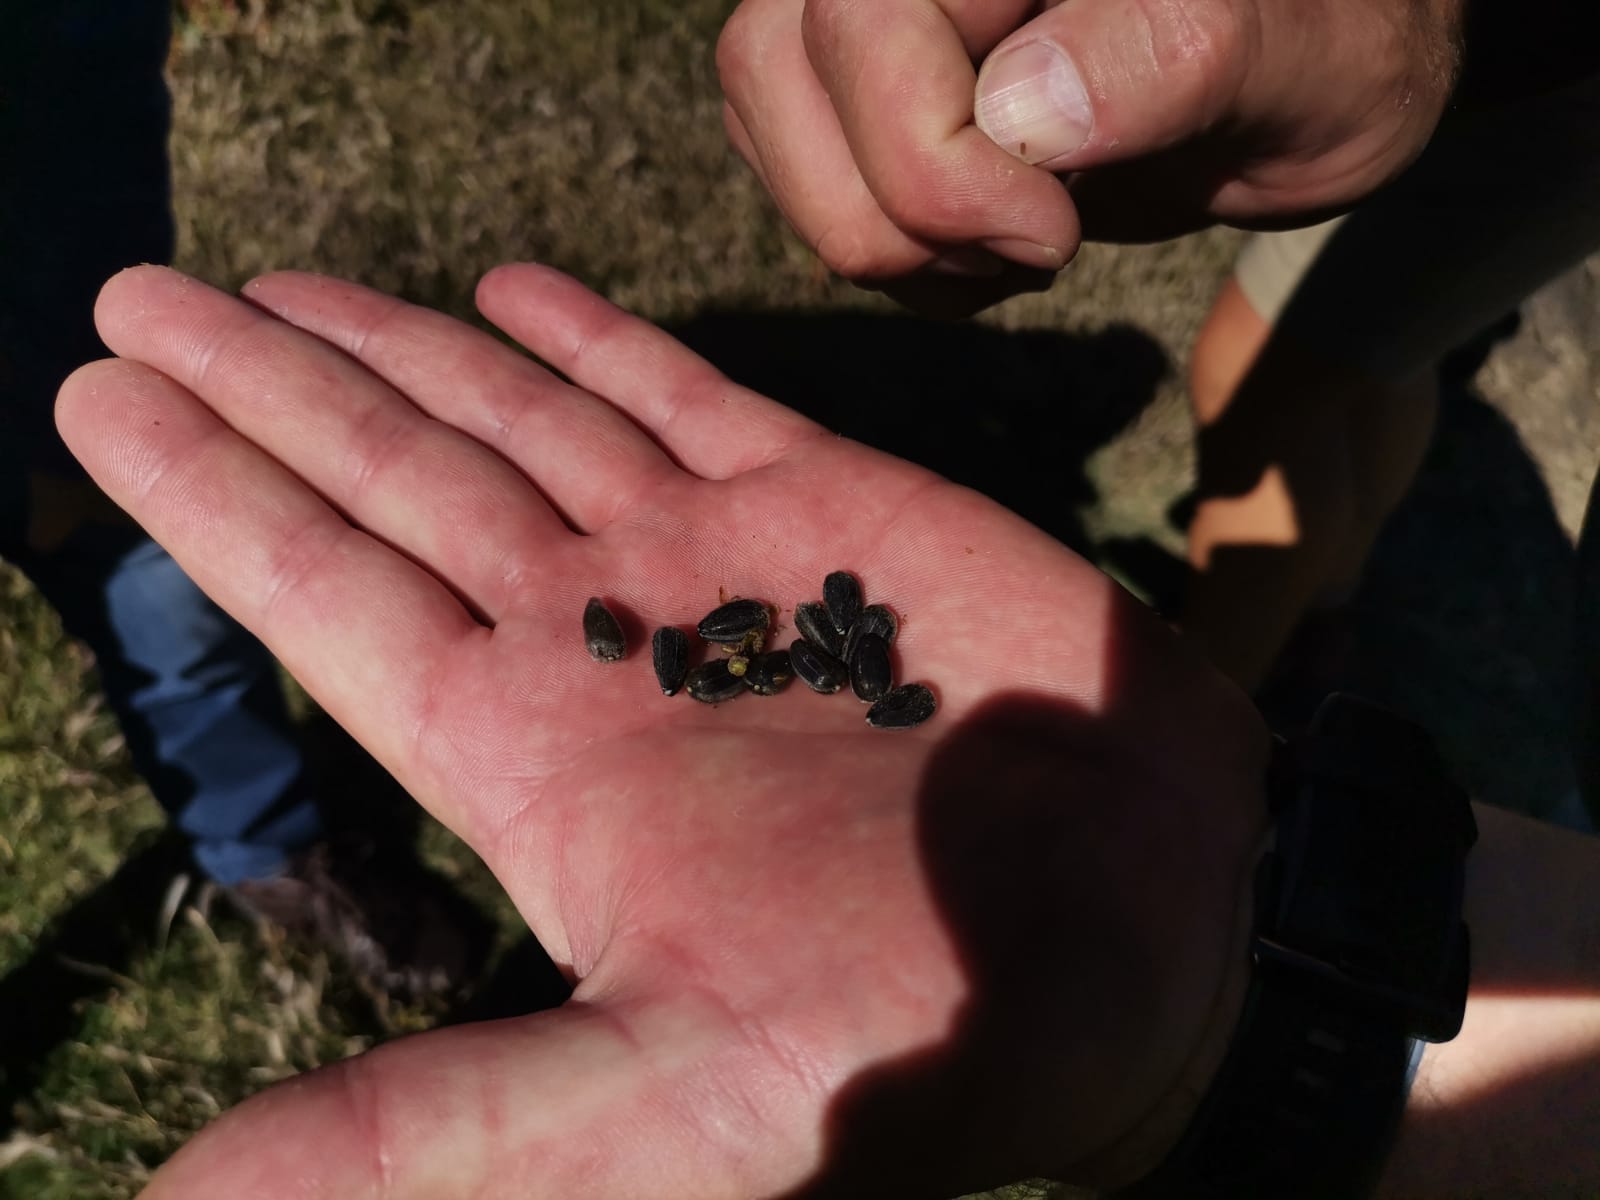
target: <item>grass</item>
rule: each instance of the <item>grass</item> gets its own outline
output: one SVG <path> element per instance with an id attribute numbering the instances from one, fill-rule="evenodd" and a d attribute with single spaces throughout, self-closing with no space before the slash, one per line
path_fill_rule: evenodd
<path id="1" fill-rule="evenodd" d="M 170 70 L 176 112 L 172 151 L 181 267 L 226 287 L 275 267 L 302 267 L 350 277 L 470 319 L 474 281 L 499 261 L 534 257 L 567 269 L 620 303 L 659 321 L 692 324 L 696 314 L 841 314 L 877 335 L 891 326 L 888 302 L 829 278 L 775 216 L 762 190 L 724 144 L 711 45 L 734 0 L 186 0 L 177 7 Z M 45 979 L 61 998 L 48 1031 L 0 1077 L 0 1094 L 13 1104 L 10 1141 L 0 1142 L 0 1200 L 117 1200 L 135 1195 L 154 1168 L 212 1116 L 269 1083 L 437 1019 L 360 988 L 333 964 L 265 937 L 195 891 L 168 896 L 163 815 L 129 765 L 119 732 L 100 701 L 92 664 L 21 575 L 0 564 L 0 998 Z M 1160 248 L 1090 248 L 1051 294 L 1015 300 L 983 319 L 994 340 L 963 342 L 994 374 L 974 379 L 969 456 L 991 446 L 996 478 L 1027 476 L 1035 490 L 1010 503 L 1044 525 L 1066 518 L 1087 545 L 1133 536 L 1176 547 L 1167 509 L 1189 484 L 1193 448 L 1177 366 L 1230 259 L 1238 236 L 1219 231 Z M 499 922 L 502 948 L 519 930 L 480 864 L 436 824 L 421 824 L 419 853 Z M 1030 448 L 1046 418 L 1081 450 L 1081 471 L 1031 469 Z M 1006 407 L 995 380 L 1047 381 L 1040 408 Z M 1140 349 L 1144 378 L 1123 412 L 1096 408 L 1130 377 L 1128 348 Z M 790 326 L 788 353 L 767 356 L 777 392 L 788 364 L 816 358 Z M 887 357 L 868 382 L 887 391 L 909 359 Z M 151 902 L 142 909 L 111 903 L 132 888 Z M 1044 1190 L 1021 1186 L 994 1200 L 1039 1198 Z M 1069 348 L 1067 383 L 1049 373 Z M 310 723 L 315 711 L 297 694 L 297 712 Z M 81 941 L 94 954 L 59 957 Z M 914 355 L 931 344 L 913 328 Z"/>

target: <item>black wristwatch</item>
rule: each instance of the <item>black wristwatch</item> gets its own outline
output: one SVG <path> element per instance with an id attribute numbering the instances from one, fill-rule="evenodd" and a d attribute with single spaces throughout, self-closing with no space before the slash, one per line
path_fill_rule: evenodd
<path id="1" fill-rule="evenodd" d="M 1217 1076 L 1178 1145 L 1154 1173 L 1117 1196 L 1126 1200 L 1347 1200 L 1369 1194 L 1387 1155 L 1423 1042 L 1449 1041 L 1462 1025 L 1468 978 L 1468 933 L 1461 917 L 1465 855 L 1478 835 L 1468 799 L 1449 779 L 1429 736 L 1419 727 L 1355 697 L 1335 694 L 1323 703 L 1305 736 L 1278 745 L 1267 788 L 1275 822 L 1274 843 L 1256 870 L 1251 980 L 1242 1017 Z"/>

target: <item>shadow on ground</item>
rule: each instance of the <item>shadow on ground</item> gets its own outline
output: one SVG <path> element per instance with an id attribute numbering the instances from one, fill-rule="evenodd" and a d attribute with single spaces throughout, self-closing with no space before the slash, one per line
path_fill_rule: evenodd
<path id="1" fill-rule="evenodd" d="M 1345 685 L 1411 716 L 1431 729 L 1460 780 L 1481 800 L 1534 815 L 1569 822 L 1582 813 L 1574 767 L 1585 682 L 1580 644 L 1577 560 L 1573 545 L 1560 525 L 1546 485 L 1510 422 L 1481 398 L 1471 385 L 1470 357 L 1444 375 L 1439 427 L 1416 485 L 1391 519 L 1374 552 L 1353 609 L 1358 648 L 1350 663 Z"/>
<path id="2" fill-rule="evenodd" d="M 0 1138 L 7 1137 L 17 1117 L 16 1107 L 32 1093 L 53 1050 L 77 1034 L 81 1021 L 80 1004 L 109 990 L 136 954 L 149 946 L 157 931 L 164 900 L 175 878 L 191 867 L 187 842 L 172 830 L 137 847 L 113 875 L 71 907 L 34 946 L 28 959 L 0 979 Z"/>
<path id="3" fill-rule="evenodd" d="M 793 407 L 840 434 L 907 459 L 990 496 L 1086 556 L 1092 551 L 1079 514 L 1098 499 L 1084 469 L 1089 456 L 1124 430 L 1150 403 L 1169 368 L 1166 354 L 1150 335 L 1125 324 L 1091 334 L 1044 331 L 1006 332 L 975 324 L 942 323 L 910 317 L 841 313 L 709 311 L 670 329 L 673 334 L 740 383 Z"/>

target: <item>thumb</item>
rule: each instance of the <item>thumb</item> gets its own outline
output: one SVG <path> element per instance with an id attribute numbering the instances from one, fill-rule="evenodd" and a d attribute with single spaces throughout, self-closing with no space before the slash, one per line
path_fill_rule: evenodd
<path id="1" fill-rule="evenodd" d="M 977 126 L 1000 146 L 1024 161 L 1057 172 L 1082 169 L 1147 155 L 1176 144 L 1211 126 L 1228 112 L 1245 75 L 1248 40 L 1241 36 L 1242 22 L 1231 0 L 1185 3 L 1180 0 L 1075 0 L 1054 6 L 1001 42 L 984 62 L 977 81 L 975 111 Z"/>

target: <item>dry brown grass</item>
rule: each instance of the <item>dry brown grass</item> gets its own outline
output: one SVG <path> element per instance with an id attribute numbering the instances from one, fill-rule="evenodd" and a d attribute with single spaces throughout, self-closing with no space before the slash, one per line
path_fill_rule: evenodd
<path id="1" fill-rule="evenodd" d="M 274 267 L 306 268 L 347 276 L 469 318 L 475 279 L 502 260 L 536 258 L 562 266 L 620 303 L 661 321 L 704 311 L 889 313 L 888 303 L 829 278 L 785 229 L 723 138 L 711 47 L 730 0 L 183 0 L 171 60 L 176 122 L 172 146 L 182 268 L 227 287 Z M 84 980 L 61 1040 L 39 1047 L 10 1142 L 0 1143 L 0 1199 L 99 1200 L 133 1196 L 151 1169 L 215 1112 L 280 1076 L 342 1056 L 430 1019 L 364 994 L 323 959 L 293 952 L 220 915 L 183 908 L 126 963 L 68 966 Z M 114 725 L 97 705 L 91 666 L 21 577 L 0 566 L 0 981 L 38 959 L 54 928 L 150 840 L 162 816 L 126 762 Z M 1192 443 L 1180 382 L 1187 346 L 1239 238 L 1218 232 L 1155 248 L 1089 248 L 1050 295 L 1016 300 L 984 319 L 995 331 L 1064 331 L 1083 340 L 1115 327 L 1135 328 L 1169 363 L 1131 427 L 1103 444 L 1086 466 L 1089 487 L 1065 495 L 1091 539 L 1130 534 L 1178 545 L 1165 510 L 1190 479 Z M 434 826 L 422 835 L 430 861 L 482 897 L 489 891 L 473 860 Z M 1595 429 L 1575 416 L 1548 440 L 1568 476 L 1558 502 L 1565 517 L 1585 467 L 1569 429 Z M 980 430 L 1009 462 L 1035 431 L 991 404 Z M 1572 386 L 1544 369 L 1534 356 L 1492 366 L 1503 396 L 1534 376 L 1549 390 Z M 1045 394 L 1045 408 L 1093 407 L 1095 395 Z M 1589 371 L 1581 338 L 1598 306 L 1579 310 L 1576 370 Z M 1116 381 L 1115 361 L 1089 380 Z"/>

